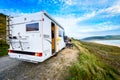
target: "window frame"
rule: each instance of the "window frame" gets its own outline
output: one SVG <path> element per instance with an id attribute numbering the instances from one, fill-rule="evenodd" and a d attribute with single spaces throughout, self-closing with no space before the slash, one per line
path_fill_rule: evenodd
<path id="1" fill-rule="evenodd" d="M 36 23 L 29 23 L 25 25 L 26 31 L 27 32 L 38 32 L 39 30 L 39 22 L 34 22 Z M 33 26 L 33 30 L 28 30 L 30 24 L 31 25 Z M 37 28 L 35 29 L 36 26 L 34 28 L 34 24 L 35 25 L 37 25 Z"/>

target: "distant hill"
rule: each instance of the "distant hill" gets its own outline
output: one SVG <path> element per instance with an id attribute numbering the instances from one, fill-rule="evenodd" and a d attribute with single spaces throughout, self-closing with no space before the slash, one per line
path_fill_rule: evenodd
<path id="1" fill-rule="evenodd" d="M 0 13 L 0 38 L 4 38 L 6 33 L 6 16 L 4 14 Z"/>
<path id="2" fill-rule="evenodd" d="M 83 40 L 120 40 L 120 35 L 108 35 L 104 36 L 94 36 L 81 39 Z"/>

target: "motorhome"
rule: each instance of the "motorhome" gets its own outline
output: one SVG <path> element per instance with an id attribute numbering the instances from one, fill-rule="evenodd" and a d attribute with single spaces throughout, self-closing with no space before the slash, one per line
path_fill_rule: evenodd
<path id="1" fill-rule="evenodd" d="M 26 61 L 37 63 L 38 62 L 42 62 L 54 55 L 56 55 L 58 51 L 59 51 L 65 47 L 65 42 L 64 37 L 65 33 L 64 28 L 49 15 L 45 12 L 41 11 L 43 12 L 39 12 L 31 14 L 18 17 L 7 17 L 7 34 L 8 38 L 7 38 L 10 45 L 8 52 L 9 57 L 21 60 Z"/>

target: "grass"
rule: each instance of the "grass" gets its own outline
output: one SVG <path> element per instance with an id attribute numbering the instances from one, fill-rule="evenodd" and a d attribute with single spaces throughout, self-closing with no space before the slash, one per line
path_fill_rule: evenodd
<path id="1" fill-rule="evenodd" d="M 81 42 L 84 46 L 84 47 L 88 49 L 90 53 L 92 53 L 97 56 L 98 56 L 100 60 L 101 60 L 105 63 L 112 66 L 113 67 L 117 70 L 120 71 L 120 48 L 119 47 L 111 46 L 104 45 L 100 44 L 93 43 Z"/>
<path id="2" fill-rule="evenodd" d="M 0 40 L 0 57 L 8 54 L 8 46 L 5 41 L 6 40 Z"/>
<path id="3" fill-rule="evenodd" d="M 70 75 L 69 78 L 66 79 L 71 80 L 119 80 L 120 78 L 120 73 L 118 69 L 118 68 L 115 67 L 116 65 L 111 66 L 111 63 L 110 65 L 109 60 L 113 60 L 113 62 L 115 61 L 113 57 L 117 58 L 116 57 L 116 55 L 120 57 L 120 48 L 111 46 L 108 46 L 96 44 L 91 43 L 81 42 L 77 40 L 73 40 L 74 45 L 75 45 L 80 52 L 79 51 L 78 61 L 71 66 L 69 70 L 70 71 Z M 101 57 L 101 55 L 106 55 L 107 53 L 107 58 L 105 57 Z M 119 59 L 118 62 L 120 65 Z M 112 58 L 111 56 L 112 54 Z"/>

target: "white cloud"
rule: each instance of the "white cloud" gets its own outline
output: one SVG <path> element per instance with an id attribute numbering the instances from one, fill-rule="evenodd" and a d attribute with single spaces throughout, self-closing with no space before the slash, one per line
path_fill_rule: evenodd
<path id="1" fill-rule="evenodd" d="M 14 16 L 14 17 L 16 16 L 27 15 L 32 13 L 23 13 L 17 10 L 15 11 L 12 9 L 0 9 L 0 12 L 6 15 L 10 16 Z"/>
<path id="2" fill-rule="evenodd" d="M 112 25 L 112 23 L 110 22 L 104 22 L 99 24 L 93 25 L 88 25 L 80 26 L 78 23 L 78 22 L 90 19 L 90 18 L 95 17 L 96 13 L 95 12 L 91 12 L 93 13 L 83 15 L 82 17 L 77 18 L 74 16 L 58 16 L 60 17 L 56 16 L 58 17 L 54 16 L 54 17 L 57 21 L 59 23 L 64 27 L 67 35 L 71 37 L 80 38 L 87 37 L 94 34 L 90 34 L 92 32 L 99 32 L 97 33 L 104 31 L 108 31 L 113 30 L 120 29 L 120 28 L 119 24 L 118 26 L 116 25 Z M 89 34 L 87 34 L 88 32 Z"/>
<path id="3" fill-rule="evenodd" d="M 58 23 L 63 27 L 64 27 L 65 31 L 65 34 L 70 37 L 73 37 L 74 35 L 75 38 L 79 36 L 77 34 L 76 31 L 79 27 L 77 24 L 77 22 L 78 22 L 74 16 L 58 16 L 60 17 L 56 16 L 53 16 Z"/>
<path id="4" fill-rule="evenodd" d="M 120 0 L 118 0 L 115 2 L 116 3 L 111 6 L 107 8 L 101 9 L 96 12 L 97 15 L 99 15 L 103 13 L 107 13 L 106 14 L 102 16 L 106 17 L 110 17 L 115 16 L 120 14 Z"/>
<path id="5" fill-rule="evenodd" d="M 83 16 L 77 18 L 73 15 L 61 16 L 57 17 L 59 16 L 54 16 L 56 19 L 57 20 L 60 22 L 61 22 L 62 25 L 67 26 L 74 26 L 79 22 L 87 20 L 95 16 L 96 15 L 95 12 L 91 12 L 93 13 L 84 14 Z"/>
<path id="6" fill-rule="evenodd" d="M 120 27 L 118 26 L 111 26 L 105 25 L 107 26 L 101 26 L 103 27 L 99 26 L 94 28 L 94 27 L 89 26 L 81 29 L 79 32 L 85 33 L 92 32 L 99 32 L 112 30 L 120 29 Z"/>
<path id="7" fill-rule="evenodd" d="M 120 5 L 116 5 L 111 7 L 110 7 L 105 10 L 106 12 L 116 14 L 118 13 L 119 15 L 120 11 Z"/>
<path id="8" fill-rule="evenodd" d="M 108 0 L 100 0 L 99 3 L 101 4 L 105 4 Z"/>
<path id="9" fill-rule="evenodd" d="M 75 5 L 78 1 L 77 2 L 74 0 L 60 0 L 58 1 L 66 3 L 62 5 L 64 5 L 68 6 Z"/>
<path id="10" fill-rule="evenodd" d="M 86 14 L 82 16 L 77 18 L 73 15 L 63 16 L 61 16 L 57 17 L 59 16 L 54 16 L 54 17 L 58 23 L 60 23 L 65 29 L 66 33 L 68 36 L 78 38 L 83 36 L 77 34 L 81 33 L 78 31 L 84 32 L 85 26 L 80 26 L 78 23 L 82 21 L 87 20 L 95 16 L 95 12 L 91 12 L 93 13 Z M 89 25 L 89 27 L 90 27 L 90 26 Z"/>
<path id="11" fill-rule="evenodd" d="M 68 35 L 74 35 L 70 33 L 74 33 L 75 30 L 78 29 L 78 25 L 77 24 L 78 20 L 73 16 L 68 16 L 64 17 L 66 16 L 61 17 L 63 16 L 60 17 L 56 16 L 58 17 L 54 17 L 58 23 L 59 23 L 65 28 L 67 36 Z"/>
<path id="12" fill-rule="evenodd" d="M 94 17 L 96 16 L 96 12 L 94 10 L 93 12 L 85 14 L 82 16 L 78 18 L 79 23 L 80 21 L 84 21 Z"/>
<path id="13" fill-rule="evenodd" d="M 74 3 L 74 1 L 72 0 L 64 0 L 64 2 L 68 5 L 73 5 Z"/>
<path id="14" fill-rule="evenodd" d="M 81 26 L 77 23 L 87 20 L 88 20 L 92 18 L 95 18 L 96 16 L 100 16 L 100 18 L 102 13 L 106 13 L 108 14 L 103 14 L 103 15 L 108 17 L 113 16 L 117 15 L 115 14 L 120 14 L 120 4 L 115 4 L 107 8 L 98 10 L 99 11 L 92 10 L 94 11 L 86 13 L 81 16 L 77 17 L 75 17 L 76 13 L 75 15 L 59 16 L 53 16 L 53 18 L 55 18 L 58 23 L 59 23 L 65 28 L 66 32 L 67 35 L 73 37 L 78 38 L 83 37 L 87 37 L 91 35 L 90 32 L 95 32 L 106 31 L 111 30 L 120 29 L 120 26 L 116 26 L 112 25 L 113 24 L 109 22 L 105 22 L 100 24 L 92 25 L 87 25 Z M 14 10 L 0 9 L 0 12 L 14 16 L 24 15 L 31 14 L 29 13 L 22 13 L 18 11 L 14 12 Z M 64 12 L 68 11 L 68 12 L 70 11 L 65 9 L 69 9 L 67 8 L 72 5 L 77 5 L 75 4 L 77 3 L 72 0 L 58 0 L 61 1 L 65 2 L 65 6 L 63 3 L 63 6 L 67 7 L 60 10 L 63 10 L 59 12 L 61 12 L 65 10 L 67 10 Z M 108 2 L 106 1 L 108 0 L 102 0 L 101 4 L 104 3 Z M 54 0 L 54 4 L 55 2 L 56 4 L 58 3 Z M 39 0 L 40 3 L 43 0 Z M 89 1 L 85 0 L 88 2 L 91 2 Z M 84 4 L 86 5 L 85 2 Z M 77 7 L 80 8 L 82 7 Z M 92 2 L 91 4 L 93 4 Z"/>
<path id="15" fill-rule="evenodd" d="M 97 28 L 98 31 L 104 31 L 113 30 L 120 29 L 120 26 L 118 25 L 114 25 L 110 22 L 103 22 L 105 23 L 101 23 L 95 26 L 99 26 Z"/>
<path id="16" fill-rule="evenodd" d="M 115 5 L 110 7 L 109 7 L 105 9 L 101 9 L 96 13 L 99 14 L 104 13 L 108 13 L 110 15 L 115 14 L 119 14 L 120 12 L 120 5 Z"/>
<path id="17" fill-rule="evenodd" d="M 84 27 L 80 27 L 81 29 L 78 31 L 83 33 L 88 33 L 88 32 L 101 32 L 101 31 L 110 31 L 110 30 L 116 30 L 116 29 L 120 29 L 120 26 L 119 25 L 112 25 L 112 23 L 111 22 L 104 22 L 104 23 L 96 24 L 96 25 L 93 25 L 93 26 L 91 25 L 91 26 L 84 26 Z M 91 26 L 92 26 L 92 27 Z"/>

